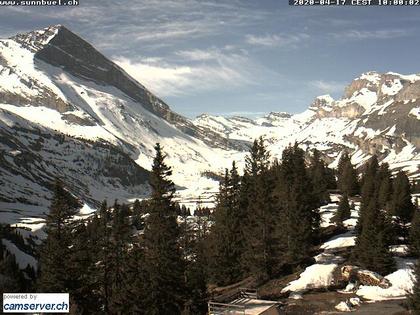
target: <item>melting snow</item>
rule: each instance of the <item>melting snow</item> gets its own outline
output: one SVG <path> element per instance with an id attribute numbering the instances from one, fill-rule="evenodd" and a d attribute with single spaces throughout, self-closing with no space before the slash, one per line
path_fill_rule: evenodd
<path id="1" fill-rule="evenodd" d="M 296 280 L 289 283 L 290 284 L 283 289 L 282 288 L 282 292 L 295 291 L 304 291 L 308 289 L 321 288 L 329 286 L 333 283 L 333 273 L 334 269 L 339 265 L 335 264 L 315 264 L 306 268 L 304 272 L 300 274 L 300 278 Z"/>

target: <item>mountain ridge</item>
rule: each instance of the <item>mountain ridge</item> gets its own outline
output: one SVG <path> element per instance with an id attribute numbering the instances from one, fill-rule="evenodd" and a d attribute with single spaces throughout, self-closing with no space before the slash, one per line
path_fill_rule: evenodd
<path id="1" fill-rule="evenodd" d="M 39 169 L 29 177 L 29 182 L 21 183 L 10 176 L 0 176 L 2 183 L 28 194 L 42 195 L 34 201 L 16 194 L 15 198 L 10 198 L 12 188 L 0 196 L 9 203 L 5 209 L 13 213 L 13 203 L 36 203 L 45 208 L 50 197 L 46 181 L 56 176 L 73 178 L 79 166 L 87 175 L 93 171 L 86 165 L 78 166 L 81 159 L 86 160 L 84 149 L 96 144 L 91 154 L 98 165 L 103 163 L 103 146 L 108 147 L 127 168 L 116 175 L 111 162 L 98 176 L 111 197 L 112 187 L 117 187 L 118 195 L 126 201 L 147 194 L 147 174 L 145 170 L 150 169 L 155 142 L 160 142 L 168 156 L 168 164 L 174 168 L 174 181 L 179 187 L 177 200 L 195 200 L 199 197 L 212 194 L 217 190 L 218 182 L 204 174 L 219 174 L 235 160 L 241 170 L 247 149 L 255 138 L 263 135 L 273 158 L 279 158 L 287 145 L 297 142 L 306 150 L 319 149 L 331 168 L 335 166 L 343 150 L 350 151 L 353 163 L 359 166 L 373 154 L 378 154 L 380 160 L 390 163 L 393 170 L 406 169 L 413 178 L 418 178 L 420 161 L 419 149 L 420 143 L 419 105 L 420 99 L 420 76 L 370 72 L 364 73 L 350 83 L 341 99 L 335 100 L 329 96 L 318 96 L 303 114 L 273 112 L 254 120 L 242 117 L 224 117 L 205 114 L 191 120 L 172 111 L 169 106 L 84 40 L 60 24 L 0 41 L 0 109 L 4 114 L 0 116 L 0 149 L 9 161 L 0 165 L 0 171 L 7 174 L 7 168 L 15 169 L 16 174 L 27 171 L 18 160 L 25 154 L 41 160 L 53 152 L 52 162 L 59 163 L 67 158 L 58 150 L 67 147 L 73 148 L 72 154 L 79 157 L 67 161 L 70 165 L 67 171 Z M 101 188 L 89 188 L 76 178 L 69 183 L 82 200 L 93 205 L 105 196 L 97 192 Z M 7 140 L 8 135 L 19 132 L 25 130 L 21 136 L 30 139 L 19 148 Z M 57 142 L 46 140 L 32 131 L 38 128 L 51 139 L 62 139 Z M 130 177 L 128 170 L 137 174 L 139 179 Z M 32 215 L 31 211 L 22 211 L 20 216 Z M 194 207 L 196 203 L 192 201 L 186 205 Z M 8 124 L 7 120 L 21 122 Z M 14 156 L 16 150 L 23 152 Z M 125 181 L 124 176 L 131 180 Z"/>

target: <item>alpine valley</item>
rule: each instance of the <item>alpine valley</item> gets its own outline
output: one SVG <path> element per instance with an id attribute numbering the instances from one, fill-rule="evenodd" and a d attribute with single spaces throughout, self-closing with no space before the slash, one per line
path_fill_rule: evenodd
<path id="1" fill-rule="evenodd" d="M 204 114 L 192 120 L 173 112 L 168 105 L 81 38 L 63 26 L 56 25 L 0 41 L 0 201 L 1 222 L 6 223 L 33 223 L 43 217 L 51 198 L 52 180 L 57 177 L 64 178 L 68 187 L 85 204 L 81 214 L 91 213 L 107 195 L 125 202 L 147 196 L 149 191 L 148 178 L 154 153 L 153 146 L 159 141 L 167 155 L 167 163 L 174 169 L 173 179 L 177 186 L 177 198 L 192 208 L 199 198 L 210 203 L 218 186 L 218 176 L 235 160 L 242 170 L 245 155 L 253 140 L 261 136 L 265 139 L 272 158 L 280 158 L 284 147 L 296 142 L 305 150 L 318 149 L 331 167 L 335 167 L 344 149 L 348 151 L 354 164 L 360 166 L 374 154 L 378 155 L 380 161 L 388 162 L 393 171 L 404 169 L 412 179 L 420 178 L 420 75 L 368 72 L 353 80 L 345 90 L 342 99 L 335 100 L 327 95 L 317 97 L 304 113 L 298 114 L 275 112 L 254 120 L 242 117 L 223 117 Z"/>

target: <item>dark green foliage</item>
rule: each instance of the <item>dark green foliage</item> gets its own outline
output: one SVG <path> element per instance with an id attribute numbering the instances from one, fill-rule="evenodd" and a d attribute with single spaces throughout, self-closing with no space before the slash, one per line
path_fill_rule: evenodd
<path id="1" fill-rule="evenodd" d="M 110 237 L 108 261 L 111 272 L 109 275 L 110 287 L 109 309 L 111 313 L 122 313 L 126 307 L 125 296 L 125 285 L 127 284 L 126 277 L 126 262 L 128 258 L 128 249 L 131 239 L 131 227 L 128 218 L 130 211 L 127 205 L 120 205 L 116 202 L 114 203 L 112 215 L 112 228 Z"/>
<path id="2" fill-rule="evenodd" d="M 144 209 L 145 209 L 146 206 L 144 201 L 143 204 L 137 199 L 136 199 L 133 205 L 132 212 L 132 225 L 138 230 L 140 230 L 144 228 L 144 223 L 143 216 L 145 213 Z"/>
<path id="3" fill-rule="evenodd" d="M 362 201 L 361 206 L 359 212 L 359 216 L 356 228 L 357 233 L 360 234 L 364 225 L 365 215 L 367 206 L 374 200 L 377 205 L 378 193 L 379 190 L 377 178 L 379 166 L 378 161 L 375 154 L 364 166 L 364 172 L 362 178 L 362 184 L 361 193 Z"/>
<path id="4" fill-rule="evenodd" d="M 220 182 L 219 193 L 217 199 L 217 204 L 214 213 L 214 224 L 211 229 L 211 235 L 210 239 L 211 245 L 211 269 L 212 281 L 218 284 L 223 285 L 231 283 L 239 280 L 242 274 L 241 261 L 241 255 L 243 250 L 244 242 L 241 232 L 241 216 L 239 204 L 239 178 L 235 164 L 233 163 L 231 172 L 226 169 L 224 179 Z"/>
<path id="5" fill-rule="evenodd" d="M 314 195 L 319 201 L 319 206 L 326 204 L 330 201 L 328 189 L 334 188 L 335 184 L 335 180 L 325 163 L 321 158 L 319 150 L 314 149 L 310 161 L 310 165 L 308 170 L 313 184 L 313 191 Z"/>
<path id="6" fill-rule="evenodd" d="M 47 238 L 43 244 L 41 249 L 40 262 L 40 274 L 38 282 L 38 288 L 40 292 L 73 292 L 76 288 L 73 278 L 71 260 L 74 249 L 71 247 L 72 243 L 72 229 L 75 223 L 70 220 L 76 213 L 80 205 L 76 199 L 72 197 L 70 193 L 65 189 L 61 181 L 57 180 L 54 186 L 54 194 L 50 208 L 50 212 L 47 216 L 46 223 L 46 228 Z"/>
<path id="7" fill-rule="evenodd" d="M 185 308 L 183 314 L 188 315 L 202 315 L 207 314 L 207 283 L 208 279 L 207 268 L 208 263 L 207 260 L 208 255 L 206 253 L 206 232 L 202 230 L 203 225 L 199 225 L 197 230 L 190 227 L 187 232 L 192 236 L 188 245 L 189 249 L 188 251 L 189 255 L 185 260 L 186 266 L 185 274 L 186 284 L 186 295 Z"/>
<path id="8" fill-rule="evenodd" d="M 275 185 L 275 174 L 270 170 L 269 153 L 266 149 L 263 138 L 254 141 L 254 142 L 249 154 L 246 159 L 245 172 L 242 182 L 242 186 L 240 194 L 240 203 L 241 207 L 246 207 L 246 214 L 243 223 L 244 227 L 242 230 L 245 237 L 245 249 L 242 256 L 242 261 L 245 273 L 253 275 L 258 279 L 266 279 L 271 277 L 276 273 L 279 266 L 280 257 L 279 236 L 276 230 L 277 226 L 276 207 L 273 197 Z"/>
<path id="9" fill-rule="evenodd" d="M 353 166 L 350 158 L 346 150 L 341 156 L 338 165 L 337 173 L 338 179 L 337 184 L 338 188 L 343 194 L 347 194 L 349 197 L 354 196 L 359 193 L 359 185 L 357 176 L 357 172 Z"/>
<path id="10" fill-rule="evenodd" d="M 172 198 L 175 190 L 173 182 L 169 178 L 172 173 L 171 169 L 164 163 L 164 156 L 158 143 L 155 147 L 156 155 L 154 159 L 150 181 L 152 192 L 150 202 L 149 214 L 144 232 L 144 261 L 145 281 L 147 285 L 148 294 L 144 297 L 145 313 L 152 315 L 165 314 L 180 314 L 183 306 L 184 292 L 184 267 L 179 246 L 179 230 L 176 219 L 176 213 Z"/>
<path id="11" fill-rule="evenodd" d="M 420 209 L 416 209 L 413 218 L 411 225 L 409 237 L 409 246 L 411 254 L 417 257 L 420 257 Z"/>
<path id="12" fill-rule="evenodd" d="M 304 151 L 296 145 L 287 148 L 283 151 L 282 162 L 280 166 L 278 184 L 276 188 L 276 196 L 280 212 L 278 232 L 281 233 L 282 244 L 285 248 L 285 257 L 286 261 L 295 263 L 307 259 L 310 255 L 311 246 L 316 242 L 320 221 L 320 217 L 317 208 L 318 204 L 318 200 L 314 197 L 312 184 L 305 165 L 304 155 Z"/>
<path id="13" fill-rule="evenodd" d="M 405 172 L 399 171 L 394 181 L 393 186 L 393 191 L 390 210 L 391 214 L 397 217 L 398 222 L 404 225 L 411 222 L 413 216 L 414 210 L 414 205 L 411 200 L 411 189 L 410 185 L 409 180 Z"/>
<path id="14" fill-rule="evenodd" d="M 380 170 L 376 156 L 373 156 L 364 169 L 363 179 L 361 207 L 358 222 L 356 229 L 358 233 L 356 241 L 356 245 L 353 251 L 353 258 L 358 264 L 364 268 L 372 270 L 384 275 L 390 273 L 395 267 L 395 263 L 388 248 L 394 237 L 390 218 L 387 212 L 381 206 L 379 198 L 379 193 L 381 186 L 388 173 L 385 167 Z"/>
<path id="15" fill-rule="evenodd" d="M 70 267 L 69 271 L 71 275 L 73 283 L 73 289 L 71 293 L 71 312 L 75 314 L 90 314 L 99 312 L 101 308 L 99 297 L 97 290 L 97 283 L 95 277 L 95 257 L 93 248 L 98 245 L 92 243 L 91 232 L 83 222 L 81 222 L 73 229 L 72 252 L 70 259 Z"/>
<path id="16" fill-rule="evenodd" d="M 386 163 L 382 163 L 378 171 L 378 185 L 379 183 L 378 198 L 379 206 L 383 209 L 389 209 L 393 190 L 393 186 L 391 173 L 389 169 L 389 165 Z"/>
<path id="17" fill-rule="evenodd" d="M 374 198 L 366 208 L 366 214 L 363 228 L 361 233 L 356 240 L 356 245 L 353 252 L 353 256 L 358 264 L 364 268 L 377 272 L 382 275 L 386 275 L 393 271 L 395 267 L 395 263 L 391 254 L 388 249 L 390 244 L 389 235 L 393 232 L 384 212 L 380 210 L 377 202 Z"/>
<path id="18" fill-rule="evenodd" d="M 415 266 L 414 271 L 415 281 L 412 294 L 409 295 L 408 299 L 408 303 L 410 310 L 414 313 L 412 314 L 419 315 L 420 313 L 420 262 L 416 262 L 418 263 Z"/>
<path id="19" fill-rule="evenodd" d="M 344 195 L 340 200 L 336 214 L 333 216 L 332 221 L 338 225 L 338 226 L 342 226 L 344 221 L 350 218 L 351 216 L 351 207 L 350 209 L 349 201 L 347 195 Z"/>

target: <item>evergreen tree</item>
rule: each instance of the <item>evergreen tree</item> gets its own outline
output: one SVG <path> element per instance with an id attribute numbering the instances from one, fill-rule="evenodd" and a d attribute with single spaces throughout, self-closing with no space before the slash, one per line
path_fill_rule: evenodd
<path id="1" fill-rule="evenodd" d="M 420 313 L 420 262 L 417 262 L 417 263 L 414 268 L 414 275 L 415 279 L 414 283 L 413 292 L 408 297 L 408 304 L 410 309 L 413 313 L 414 314 L 419 315 Z"/>
<path id="2" fill-rule="evenodd" d="M 101 307 L 95 279 L 95 256 L 92 248 L 98 245 L 90 243 L 92 241 L 90 232 L 84 222 L 78 222 L 73 233 L 72 247 L 73 251 L 70 257 L 70 267 L 69 271 L 73 282 L 74 289 L 71 298 L 72 302 L 70 312 L 74 314 L 91 314 L 100 312 Z"/>
<path id="3" fill-rule="evenodd" d="M 186 273 L 185 273 L 187 297 L 183 314 L 188 315 L 202 315 L 207 314 L 207 282 L 208 276 L 207 271 L 206 248 L 205 244 L 206 236 L 205 232 L 200 230 L 196 230 L 190 225 L 188 233 L 193 235 L 189 244 L 188 243 L 190 256 L 185 259 L 186 267 Z"/>
<path id="4" fill-rule="evenodd" d="M 80 204 L 64 187 L 61 181 L 56 180 L 53 191 L 54 193 L 49 213 L 46 220 L 46 229 L 47 237 L 42 246 L 40 256 L 38 287 L 41 292 L 68 292 L 72 293 L 75 289 L 75 285 L 71 269 L 71 259 L 74 250 L 72 247 L 72 229 L 75 224 L 71 222 L 71 218 L 76 214 Z"/>
<path id="5" fill-rule="evenodd" d="M 357 172 L 353 166 L 350 158 L 346 150 L 341 156 L 338 165 L 337 173 L 338 179 L 337 185 L 343 194 L 347 194 L 349 197 L 356 195 L 359 191 L 359 187 L 357 175 Z"/>
<path id="6" fill-rule="evenodd" d="M 411 225 L 409 237 L 409 246 L 411 254 L 417 257 L 420 257 L 420 209 L 416 209 L 413 218 Z"/>
<path id="7" fill-rule="evenodd" d="M 337 210 L 336 214 L 333 216 L 332 221 L 338 225 L 336 226 L 342 226 L 344 221 L 350 218 L 351 216 L 351 209 L 349 203 L 349 201 L 347 195 L 344 195 L 340 200 Z"/>
<path id="8" fill-rule="evenodd" d="M 386 163 L 382 163 L 379 168 L 378 173 L 378 184 L 379 182 L 378 200 L 379 204 L 382 209 L 389 209 L 392 194 L 393 186 L 392 180 L 391 173 L 389 169 L 389 165 Z"/>
<path id="9" fill-rule="evenodd" d="M 316 199 L 313 195 L 313 188 L 305 166 L 304 151 L 296 145 L 287 148 L 283 151 L 282 162 L 280 168 L 280 175 L 276 191 L 276 196 L 279 204 L 280 214 L 278 223 L 279 225 L 278 229 L 282 236 L 283 246 L 285 246 L 285 257 L 288 262 L 293 263 L 299 262 L 309 257 L 312 245 L 317 241 L 320 219 L 319 213 L 317 209 L 318 203 Z"/>
<path id="10" fill-rule="evenodd" d="M 397 175 L 394 181 L 393 186 L 393 191 L 391 203 L 390 208 L 390 213 L 396 218 L 396 222 L 397 230 L 402 237 L 406 238 L 407 234 L 407 224 L 411 222 L 413 215 L 415 207 L 411 200 L 411 195 L 409 179 L 405 173 L 406 172 L 400 171 Z"/>
<path id="11" fill-rule="evenodd" d="M 324 162 L 321 158 L 319 150 L 314 149 L 310 160 L 309 175 L 311 178 L 313 185 L 314 192 L 314 196 L 319 200 L 319 206 L 323 205 L 328 203 L 330 199 L 328 189 L 333 185 L 335 185 L 331 183 L 331 174 L 328 169 Z"/>
<path id="12" fill-rule="evenodd" d="M 132 240 L 132 247 L 125 262 L 126 266 L 126 280 L 124 293 L 125 295 L 124 305 L 120 307 L 121 314 L 138 314 L 140 315 L 147 314 L 147 308 L 145 302 L 146 297 L 149 293 L 148 280 L 145 269 L 144 249 L 142 245 L 143 241 L 140 235 L 136 235 Z"/>
<path id="13" fill-rule="evenodd" d="M 214 223 L 211 229 L 211 236 L 210 240 L 211 244 L 212 261 L 211 266 L 211 280 L 220 285 L 224 285 L 232 283 L 239 280 L 242 274 L 241 263 L 240 265 L 243 246 L 243 241 L 241 232 L 239 198 L 239 178 L 235 163 L 233 163 L 231 171 L 226 170 L 224 177 L 219 186 L 219 193 L 217 199 L 217 204 L 214 213 Z"/>
<path id="14" fill-rule="evenodd" d="M 245 272 L 249 273 L 259 279 L 267 279 L 274 275 L 278 270 L 280 258 L 279 236 L 276 230 L 276 224 L 277 220 L 275 203 L 273 199 L 273 193 L 275 185 L 275 180 L 274 175 L 269 169 L 270 162 L 269 161 L 270 155 L 265 146 L 263 137 L 254 142 L 249 154 L 246 158 L 245 173 L 242 185 L 246 185 L 246 189 L 241 192 L 240 199 L 247 198 L 247 201 L 240 201 L 240 204 L 246 204 L 246 219 L 243 224 L 244 228 L 243 231 L 245 238 L 246 245 L 243 252 L 242 260 Z"/>
<path id="15" fill-rule="evenodd" d="M 156 154 L 153 163 L 150 181 L 152 192 L 150 201 L 149 214 L 144 232 L 144 259 L 145 283 L 148 293 L 145 297 L 145 313 L 152 315 L 167 314 L 180 314 L 183 308 L 184 292 L 184 267 L 179 246 L 179 231 L 176 213 L 174 204 L 172 200 L 175 189 L 174 184 L 169 178 L 172 173 L 171 168 L 164 163 L 165 157 L 159 144 L 155 145 Z"/>
<path id="16" fill-rule="evenodd" d="M 100 299 L 100 303 L 103 307 L 104 313 L 108 314 L 112 311 L 110 309 L 112 293 L 112 261 L 111 226 L 112 226 L 111 213 L 107 206 L 107 202 L 103 201 L 99 210 L 99 218 L 94 218 L 93 222 L 96 233 L 93 235 L 93 239 L 97 245 L 93 250 L 95 254 L 95 264 L 97 267 L 95 270 L 95 279 L 98 286 Z"/>
<path id="17" fill-rule="evenodd" d="M 361 233 L 364 226 L 366 208 L 375 200 L 375 205 L 378 200 L 378 190 L 379 192 L 378 183 L 378 171 L 379 167 L 378 160 L 375 154 L 364 166 L 364 171 L 362 179 L 362 184 L 361 195 L 362 201 L 361 206 L 359 210 L 359 214 L 358 221 L 356 227 L 356 231 L 359 235 Z"/>
<path id="18" fill-rule="evenodd" d="M 116 201 L 113 207 L 112 218 L 112 224 L 110 240 L 110 254 L 108 257 L 108 262 L 110 270 L 110 284 L 111 294 L 109 300 L 109 309 L 111 313 L 119 314 L 123 314 L 126 306 L 126 297 L 127 273 L 126 262 L 128 258 L 128 248 L 131 241 L 131 227 L 128 218 L 130 211 L 128 206 L 124 204 L 120 206 Z"/>
<path id="19" fill-rule="evenodd" d="M 395 263 L 391 254 L 388 249 L 389 248 L 392 231 L 389 220 L 385 212 L 381 210 L 378 201 L 376 192 L 373 192 L 374 196 L 366 201 L 362 198 L 362 205 L 364 209 L 364 218 L 361 224 L 363 224 L 361 231 L 356 240 L 356 245 L 353 251 L 353 258 L 361 267 L 377 272 L 382 275 L 385 275 L 391 272 L 395 267 Z"/>
<path id="20" fill-rule="evenodd" d="M 132 212 L 132 224 L 136 229 L 140 230 L 144 228 L 144 221 L 143 219 L 144 211 L 141 203 L 137 198 L 134 202 Z"/>

